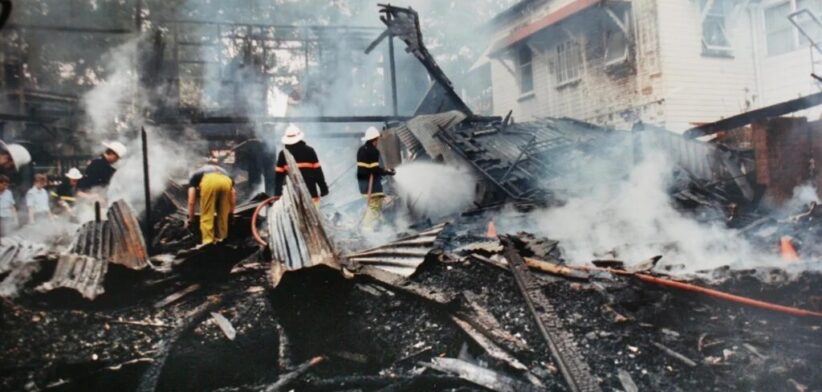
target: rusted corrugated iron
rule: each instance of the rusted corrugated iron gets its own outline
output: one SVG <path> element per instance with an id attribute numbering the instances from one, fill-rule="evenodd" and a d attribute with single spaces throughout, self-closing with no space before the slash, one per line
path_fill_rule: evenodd
<path id="1" fill-rule="evenodd" d="M 16 297 L 19 291 L 41 267 L 41 263 L 37 262 L 40 259 L 44 259 L 49 256 L 48 247 L 44 244 L 36 243 L 23 240 L 17 237 L 5 237 L 0 240 L 0 274 L 4 274 L 11 271 L 0 284 L 0 297 L 7 298 L 11 298 Z"/>
<path id="2" fill-rule="evenodd" d="M 144 239 L 134 212 L 124 201 L 120 200 L 113 203 L 108 212 L 106 221 L 85 223 L 78 231 L 71 249 L 72 254 L 83 255 L 121 265 L 134 270 L 140 270 L 148 266 L 148 256 Z"/>
<path id="3" fill-rule="evenodd" d="M 70 288 L 76 290 L 85 298 L 92 300 L 104 292 L 103 283 L 109 262 L 122 265 L 131 269 L 140 270 L 150 265 L 143 236 L 134 212 L 124 201 L 120 200 L 112 204 L 107 214 L 107 220 L 98 222 L 93 221 L 85 223 L 78 230 L 69 252 L 60 256 L 54 273 L 51 280 L 36 288 L 43 293 L 58 288 Z"/>
<path id="4" fill-rule="evenodd" d="M 78 230 L 70 250 L 71 254 L 85 255 L 94 258 L 104 260 L 109 260 L 111 253 L 111 234 L 108 221 L 95 222 L 94 220 L 83 224 Z"/>
<path id="5" fill-rule="evenodd" d="M 123 265 L 132 269 L 139 270 L 144 268 L 149 265 L 147 248 L 135 212 L 123 201 L 117 201 L 110 208 L 107 215 L 110 228 L 112 245 L 111 262 Z"/>
<path id="6" fill-rule="evenodd" d="M 397 240 L 388 244 L 348 255 L 346 259 L 355 268 L 359 266 L 369 266 L 387 271 L 407 278 L 414 273 L 434 246 L 439 235 L 448 224 L 441 224 L 418 234 Z"/>
<path id="7" fill-rule="evenodd" d="M 283 151 L 287 162 L 287 178 L 281 198 L 269 208 L 267 216 L 269 237 L 268 241 L 272 256 L 271 277 L 272 285 L 276 287 L 285 272 L 321 265 L 325 265 L 335 269 L 342 269 L 332 244 L 326 232 L 322 216 L 313 202 L 303 178 L 292 155 L 287 151 Z"/>
<path id="8" fill-rule="evenodd" d="M 46 256 L 48 252 L 46 245 L 27 241 L 17 237 L 5 237 L 0 240 L 0 275 L 13 270 L 19 266 L 35 260 L 37 258 Z"/>
<path id="9" fill-rule="evenodd" d="M 76 290 L 86 299 L 92 300 L 104 292 L 103 281 L 108 268 L 108 261 L 94 258 L 88 256 L 72 254 L 65 254 L 60 256 L 53 277 L 48 281 L 37 287 L 38 291 L 45 292 L 60 288 L 70 288 Z"/>

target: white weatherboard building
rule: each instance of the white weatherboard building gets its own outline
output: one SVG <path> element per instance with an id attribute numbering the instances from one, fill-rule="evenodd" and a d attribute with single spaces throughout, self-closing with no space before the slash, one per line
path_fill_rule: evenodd
<path id="1" fill-rule="evenodd" d="M 542 116 L 567 116 L 598 124 L 626 128 L 640 121 L 678 131 L 750 110 L 821 91 L 821 85 L 811 77 L 815 60 L 817 72 L 822 73 L 822 50 L 815 52 L 810 42 L 788 17 L 792 15 L 805 33 L 822 42 L 822 27 L 813 16 L 822 14 L 822 0 L 523 0 L 491 21 L 494 38 L 487 52 L 488 62 L 479 69 L 491 74 L 493 114 L 504 115 L 512 109 L 515 120 L 523 121 Z M 801 114 L 818 118 L 820 110 L 810 110 Z"/>

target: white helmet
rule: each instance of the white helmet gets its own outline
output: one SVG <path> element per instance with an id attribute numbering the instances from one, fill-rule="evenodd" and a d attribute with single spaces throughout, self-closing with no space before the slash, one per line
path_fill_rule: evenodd
<path id="1" fill-rule="evenodd" d="M 8 152 L 14 164 L 17 171 L 19 171 L 21 167 L 26 165 L 31 162 L 31 156 L 27 149 L 21 145 L 17 144 L 7 144 L 0 139 L 0 149 L 3 149 Z"/>
<path id="2" fill-rule="evenodd" d="M 77 180 L 81 179 L 83 177 L 82 173 L 75 167 L 72 167 L 65 175 L 66 177 L 70 179 Z"/>
<path id="3" fill-rule="evenodd" d="M 122 143 L 114 141 L 115 142 L 103 142 L 102 145 L 108 149 L 113 151 L 118 157 L 122 159 L 126 154 L 127 152 L 127 148 Z"/>
<path id="4" fill-rule="evenodd" d="M 372 126 L 367 129 L 363 138 L 360 139 L 364 142 L 372 140 L 381 136 L 380 131 L 376 128 Z"/>
<path id="5" fill-rule="evenodd" d="M 300 129 L 300 128 L 293 124 L 289 124 L 286 129 L 284 135 L 281 140 L 283 144 L 288 145 L 292 145 L 298 143 L 304 139 L 304 133 Z"/>

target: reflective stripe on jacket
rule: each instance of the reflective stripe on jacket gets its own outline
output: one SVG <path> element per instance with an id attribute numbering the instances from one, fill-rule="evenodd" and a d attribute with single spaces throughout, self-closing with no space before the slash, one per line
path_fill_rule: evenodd
<path id="1" fill-rule="evenodd" d="M 329 192 L 320 163 L 315 150 L 302 141 L 295 144 L 284 147 L 292 154 L 303 177 L 310 193 L 313 199 L 319 196 L 326 196 Z M 286 160 L 282 151 L 280 151 L 278 157 L 275 169 L 275 179 L 274 196 L 281 196 L 286 174 L 288 169 Z"/>
<path id="2" fill-rule="evenodd" d="M 357 171 L 356 175 L 361 194 L 366 195 L 369 193 L 369 181 L 371 184 L 370 194 L 374 195 L 379 195 L 383 194 L 383 189 L 381 179 L 385 173 L 384 169 L 380 167 L 380 151 L 369 141 L 359 148 L 357 155 Z"/>

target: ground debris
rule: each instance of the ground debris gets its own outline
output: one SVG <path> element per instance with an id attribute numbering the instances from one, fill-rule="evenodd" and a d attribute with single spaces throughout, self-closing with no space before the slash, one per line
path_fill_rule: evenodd
<path id="1" fill-rule="evenodd" d="M 658 348 L 664 353 L 681 362 L 690 367 L 696 367 L 697 363 L 681 354 L 661 344 L 656 342 L 652 342 L 653 345 Z"/>
<path id="2" fill-rule="evenodd" d="M 514 392 L 537 391 L 534 387 L 496 372 L 470 363 L 460 359 L 452 358 L 433 358 L 431 363 L 421 363 L 419 364 L 449 374 L 454 374 L 463 379 L 475 384 L 494 391 L 507 392 Z"/>

